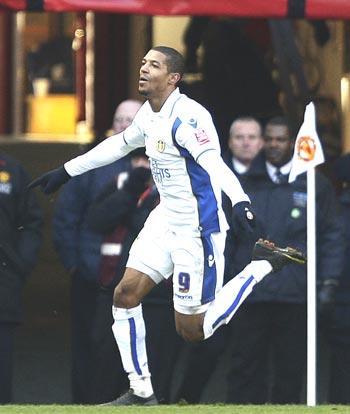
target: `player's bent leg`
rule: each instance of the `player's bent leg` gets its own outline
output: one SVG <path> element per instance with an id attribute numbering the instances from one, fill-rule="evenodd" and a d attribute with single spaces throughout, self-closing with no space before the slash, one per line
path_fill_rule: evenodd
<path id="1" fill-rule="evenodd" d="M 266 275 L 271 272 L 272 266 L 265 260 L 254 261 L 249 264 L 236 276 L 223 286 L 223 288 L 217 293 L 215 298 L 210 304 L 205 314 L 203 325 L 203 330 L 204 338 L 207 339 L 221 326 L 228 323 L 241 305 L 247 297 L 252 291 L 254 286 Z"/>
<path id="2" fill-rule="evenodd" d="M 220 326 L 228 323 L 241 304 L 250 293 L 255 285 L 265 275 L 271 272 L 272 268 L 268 261 L 251 262 L 242 272 L 226 284 L 216 295 L 215 299 L 209 303 L 198 306 L 185 306 L 174 300 L 175 310 L 175 319 L 177 332 L 188 342 L 197 342 L 209 338 L 216 330 Z"/>
<path id="3" fill-rule="evenodd" d="M 252 262 L 245 267 L 242 271 L 225 285 L 216 296 L 214 301 L 210 303 L 205 315 L 203 324 L 204 338 L 208 338 L 215 332 L 217 328 L 224 324 L 228 324 L 231 319 L 245 299 L 251 292 L 255 284 L 259 282 L 272 271 L 280 271 L 285 265 L 292 264 L 298 264 L 302 265 L 306 263 L 306 256 L 300 251 L 291 247 L 281 248 L 267 240 L 259 239 L 256 243 L 252 255 Z"/>
<path id="4" fill-rule="evenodd" d="M 182 314 L 175 310 L 175 323 L 177 332 L 185 341 L 190 342 L 198 342 L 204 340 L 203 327 L 204 313 L 196 314 L 190 315 L 192 314 Z"/>

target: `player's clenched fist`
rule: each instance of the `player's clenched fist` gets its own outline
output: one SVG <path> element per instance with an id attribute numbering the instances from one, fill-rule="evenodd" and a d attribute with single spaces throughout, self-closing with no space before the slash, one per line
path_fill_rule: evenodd
<path id="1" fill-rule="evenodd" d="M 49 194 L 54 192 L 58 190 L 62 185 L 68 181 L 71 177 L 66 171 L 63 166 L 58 168 L 50 171 L 44 174 L 31 182 L 28 186 L 29 189 L 39 186 L 45 194 Z"/>
<path id="2" fill-rule="evenodd" d="M 250 203 L 246 201 L 243 201 L 238 203 L 233 206 L 232 217 L 233 228 L 236 230 L 245 232 L 249 233 L 253 233 L 256 226 L 256 221 L 255 214 L 253 211 Z"/>

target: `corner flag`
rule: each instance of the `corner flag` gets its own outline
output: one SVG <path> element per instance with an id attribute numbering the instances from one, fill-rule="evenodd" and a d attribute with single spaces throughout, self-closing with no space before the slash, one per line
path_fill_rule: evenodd
<path id="1" fill-rule="evenodd" d="M 307 171 L 307 258 L 307 366 L 307 406 L 315 406 L 317 402 L 317 317 L 316 308 L 317 310 L 316 292 L 316 191 L 315 167 L 324 162 L 324 156 L 320 141 L 316 131 L 315 108 L 312 102 L 306 106 L 304 117 L 304 121 L 297 135 L 289 178 L 289 182 L 293 182 L 298 175 Z"/>
<path id="2" fill-rule="evenodd" d="M 289 182 L 293 182 L 298 175 L 324 162 L 324 155 L 320 141 L 316 131 L 315 110 L 314 104 L 311 102 L 306 107 L 304 117 L 304 121 L 297 135 L 295 144 L 291 170 L 289 176 Z"/>

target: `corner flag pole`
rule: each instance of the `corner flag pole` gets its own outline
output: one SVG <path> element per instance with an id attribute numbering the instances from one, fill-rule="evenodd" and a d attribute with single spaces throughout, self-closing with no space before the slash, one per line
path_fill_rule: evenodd
<path id="1" fill-rule="evenodd" d="M 316 229 L 315 190 L 315 168 L 312 168 L 307 171 L 307 406 L 315 406 L 316 404 L 317 387 L 316 383 L 317 379 L 317 314 L 316 291 Z"/>
<path id="2" fill-rule="evenodd" d="M 322 147 L 318 137 L 316 129 L 315 108 L 312 102 L 306 106 L 304 117 L 304 121 L 297 135 L 292 162 L 292 167 L 289 176 L 289 182 L 293 182 L 298 175 L 307 171 L 307 406 L 316 406 L 317 382 L 317 321 L 316 282 L 316 202 L 316 192 L 315 167 L 324 162 L 324 157 Z"/>

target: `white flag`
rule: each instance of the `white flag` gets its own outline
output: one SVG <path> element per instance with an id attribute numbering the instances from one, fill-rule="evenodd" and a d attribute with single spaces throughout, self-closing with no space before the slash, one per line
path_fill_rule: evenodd
<path id="1" fill-rule="evenodd" d="M 316 130 L 315 108 L 312 102 L 306 106 L 304 117 L 304 121 L 299 131 L 295 142 L 294 153 L 292 160 L 292 165 L 288 181 L 293 182 L 297 176 L 310 169 L 324 162 L 324 156 L 322 147 L 318 136 Z"/>

